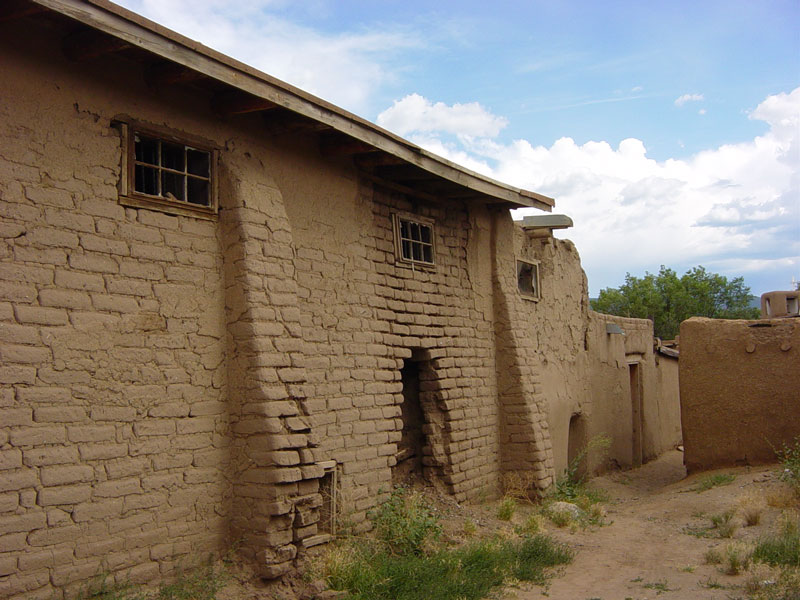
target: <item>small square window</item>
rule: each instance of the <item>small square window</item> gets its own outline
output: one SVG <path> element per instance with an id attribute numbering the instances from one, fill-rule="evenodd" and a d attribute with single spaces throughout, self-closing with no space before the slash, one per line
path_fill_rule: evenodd
<path id="1" fill-rule="evenodd" d="M 523 297 L 536 300 L 540 299 L 539 275 L 538 264 L 520 260 L 517 260 L 517 280 L 519 292 Z"/>
<path id="2" fill-rule="evenodd" d="M 216 214 L 216 188 L 214 178 L 214 168 L 217 151 L 210 145 L 182 139 L 170 133 L 156 131 L 130 123 L 120 123 L 124 146 L 123 171 L 120 202 L 125 205 L 162 210 L 169 213 L 211 217 Z"/>
<path id="3" fill-rule="evenodd" d="M 394 223 L 397 257 L 400 261 L 427 266 L 435 266 L 434 230 L 433 223 L 398 215 L 394 215 Z"/>

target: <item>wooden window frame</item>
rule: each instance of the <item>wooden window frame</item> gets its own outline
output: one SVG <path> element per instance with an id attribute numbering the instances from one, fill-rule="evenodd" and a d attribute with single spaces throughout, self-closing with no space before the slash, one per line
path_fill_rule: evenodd
<path id="1" fill-rule="evenodd" d="M 117 120 L 114 124 L 120 129 L 122 148 L 122 165 L 119 192 L 119 202 L 124 206 L 157 210 L 165 213 L 213 220 L 217 218 L 218 210 L 218 171 L 219 149 L 212 142 L 182 133 L 132 120 Z M 160 141 L 182 146 L 185 148 L 209 153 L 209 206 L 199 205 L 158 195 L 146 194 L 135 189 L 135 141 L 137 134 Z M 157 164 L 158 172 L 170 170 Z"/>
<path id="2" fill-rule="evenodd" d="M 392 214 L 395 246 L 395 256 L 397 261 L 405 265 L 409 265 L 415 268 L 436 269 L 436 239 L 435 224 L 432 219 L 406 213 L 396 213 Z M 405 222 L 430 229 L 430 243 L 401 237 L 402 222 Z M 412 243 L 430 247 L 431 257 L 431 262 L 416 259 L 404 256 L 403 249 L 403 241 L 407 240 Z"/>
<path id="3" fill-rule="evenodd" d="M 515 263 L 516 269 L 516 280 L 518 292 L 522 298 L 531 301 L 538 302 L 541 298 L 541 288 L 539 262 L 525 259 L 516 259 Z M 525 291 L 520 283 L 522 272 L 522 268 L 526 266 L 531 267 L 532 278 L 531 285 L 533 292 L 529 292 Z"/>

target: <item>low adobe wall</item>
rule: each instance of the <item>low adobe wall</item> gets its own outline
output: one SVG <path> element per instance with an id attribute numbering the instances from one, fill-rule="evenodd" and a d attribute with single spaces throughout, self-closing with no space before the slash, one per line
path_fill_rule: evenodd
<path id="1" fill-rule="evenodd" d="M 684 460 L 688 471 L 692 472 L 729 465 L 761 464 L 775 461 L 775 449 L 792 441 L 800 432 L 800 319 L 778 319 L 754 321 L 694 318 L 682 323 L 680 332 L 681 346 L 680 371 L 681 411 L 685 450 Z"/>

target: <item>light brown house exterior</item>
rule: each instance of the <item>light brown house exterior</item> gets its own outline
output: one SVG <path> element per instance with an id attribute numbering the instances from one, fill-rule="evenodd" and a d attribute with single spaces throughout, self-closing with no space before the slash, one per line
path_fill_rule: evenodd
<path id="1" fill-rule="evenodd" d="M 396 462 L 416 453 L 427 478 L 462 502 L 500 493 L 503 472 L 524 471 L 538 491 L 548 488 L 579 446 L 598 433 L 612 436 L 609 458 L 624 467 L 637 464 L 680 442 L 672 360 L 654 355 L 650 322 L 597 315 L 588 309 L 587 286 L 574 245 L 543 232 L 524 231 L 512 222 L 509 207 L 552 208 L 553 200 L 472 173 L 327 103 L 101 0 L 17 0 L 0 5 L 3 86 L 0 102 L 0 598 L 51 599 L 103 572 L 124 581 L 150 581 L 234 542 L 265 578 L 282 575 L 304 549 L 331 539 L 333 509 L 362 531 L 370 527 L 365 514 L 390 491 Z"/>

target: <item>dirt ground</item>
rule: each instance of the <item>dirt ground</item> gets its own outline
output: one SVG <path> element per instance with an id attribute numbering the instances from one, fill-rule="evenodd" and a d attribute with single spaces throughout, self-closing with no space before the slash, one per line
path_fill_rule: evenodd
<path id="1" fill-rule="evenodd" d="M 575 560 L 551 580 L 548 589 L 519 590 L 506 595 L 521 600 L 590 600 L 642 600 L 655 598 L 689 600 L 695 599 L 710 600 L 746 597 L 743 588 L 745 575 L 731 576 L 722 573 L 718 566 L 705 564 L 704 554 L 711 547 L 725 548 L 731 539 L 720 539 L 713 530 L 706 533 L 709 537 L 693 536 L 686 531 L 698 532 L 710 525 L 709 515 L 736 508 L 740 497 L 750 494 L 766 499 L 780 490 L 776 467 L 725 469 L 686 477 L 680 452 L 672 451 L 636 470 L 618 473 L 594 479 L 590 486 L 605 490 L 609 495 L 607 526 L 572 533 L 556 529 L 550 533 L 577 550 Z M 749 527 L 739 526 L 732 540 L 752 541 L 772 526 L 782 512 L 781 508 L 765 507 L 760 525 Z M 698 481 L 714 473 L 736 474 L 733 483 L 697 492 Z M 741 516 L 734 517 L 741 524 Z"/>
<path id="2" fill-rule="evenodd" d="M 547 522 L 544 532 L 566 543 L 576 551 L 574 562 L 555 572 L 546 587 L 533 586 L 511 587 L 499 593 L 503 600 L 667 600 L 726 600 L 746 597 L 743 587 L 745 575 L 732 576 L 724 574 L 718 566 L 706 564 L 704 556 L 710 548 L 724 549 L 732 540 L 752 541 L 773 527 L 785 508 L 765 506 L 759 526 L 744 527 L 739 513 L 735 518 L 741 525 L 730 539 L 718 537 L 708 517 L 737 507 L 742 496 L 753 495 L 762 499 L 781 497 L 779 491 L 787 489 L 778 480 L 778 465 L 756 468 L 730 468 L 686 477 L 682 453 L 676 449 L 636 470 L 617 472 L 591 480 L 590 487 L 604 490 L 607 494 L 605 525 L 586 529 L 560 529 Z M 441 515 L 446 537 L 453 541 L 466 539 L 464 523 L 473 522 L 478 536 L 514 531 L 536 507 L 520 505 L 510 523 L 497 519 L 497 502 L 478 505 L 459 505 L 450 497 L 435 493 L 435 506 Z M 308 579 L 297 578 L 265 587 L 242 573 L 220 596 L 221 600 L 295 600 L 315 597 L 314 590 L 308 590 Z M 697 492 L 698 481 L 716 473 L 735 474 L 732 483 Z M 788 505 L 797 506 L 795 498 L 790 497 Z"/>

